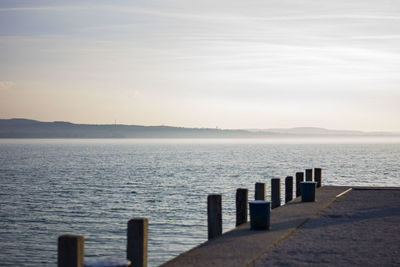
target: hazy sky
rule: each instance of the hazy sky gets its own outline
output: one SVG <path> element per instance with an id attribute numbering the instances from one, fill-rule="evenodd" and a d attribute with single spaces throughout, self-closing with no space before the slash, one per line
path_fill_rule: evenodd
<path id="1" fill-rule="evenodd" d="M 22 117 L 46 121 L 62 120 L 78 123 L 115 123 L 150 125 L 167 125 L 191 127 L 258 128 L 310 126 L 344 129 L 400 131 L 400 0 L 337 0 L 331 1 L 309 0 L 202 0 L 78 1 L 0 0 L 0 118 Z"/>

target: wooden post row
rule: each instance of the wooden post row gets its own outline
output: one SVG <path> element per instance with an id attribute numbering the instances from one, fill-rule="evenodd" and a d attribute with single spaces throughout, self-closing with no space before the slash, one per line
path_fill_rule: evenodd
<path id="1" fill-rule="evenodd" d="M 128 221 L 127 246 L 127 258 L 132 262 L 132 266 L 137 267 L 147 267 L 148 220 L 145 218 L 136 218 Z M 58 238 L 58 267 L 84 267 L 84 237 L 76 235 L 63 235 Z M 208 221 L 208 239 L 211 239 L 222 234 L 222 196 L 217 194 L 208 195 L 207 203 Z M 247 222 L 248 189 L 238 188 L 236 194 L 236 226 Z M 280 206 L 280 178 L 273 178 L 271 181 L 271 207 L 272 209 Z M 291 201 L 293 194 L 293 177 L 289 176 L 285 180 L 285 202 Z M 266 196 L 266 183 L 255 183 L 255 200 L 265 200 Z M 304 180 L 304 172 L 296 172 L 296 197 L 300 196 L 300 182 Z M 314 168 L 314 175 L 317 184 L 317 188 L 321 186 L 321 168 Z M 306 181 L 312 181 L 312 169 L 306 169 Z"/>

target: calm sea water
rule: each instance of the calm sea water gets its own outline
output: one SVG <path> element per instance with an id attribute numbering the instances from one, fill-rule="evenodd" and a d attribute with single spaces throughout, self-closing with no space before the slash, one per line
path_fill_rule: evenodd
<path id="1" fill-rule="evenodd" d="M 0 266 L 56 266 L 57 236 L 68 233 L 85 235 L 85 258 L 125 258 L 126 242 L 126 226 L 129 219 L 136 217 L 145 217 L 149 219 L 149 266 L 156 266 L 205 241 L 207 237 L 206 208 L 207 194 L 220 193 L 223 199 L 223 231 L 233 229 L 235 221 L 235 188 L 244 187 L 249 189 L 249 198 L 254 196 L 254 182 L 266 182 L 269 188 L 271 178 L 284 178 L 306 168 L 323 167 L 323 185 L 400 186 L 400 139 L 395 139 L 283 140 L 26 140 L 0 140 Z"/>

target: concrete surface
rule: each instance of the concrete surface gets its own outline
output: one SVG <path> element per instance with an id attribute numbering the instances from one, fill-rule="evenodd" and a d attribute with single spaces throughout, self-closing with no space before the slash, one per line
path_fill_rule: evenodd
<path id="1" fill-rule="evenodd" d="M 335 201 L 339 195 L 351 188 L 347 187 L 339 187 L 328 186 L 317 189 L 316 194 L 316 202 L 302 203 L 300 197 L 286 204 L 271 211 L 271 229 L 268 231 L 254 231 L 250 230 L 249 223 L 244 224 L 226 233 L 221 236 L 206 242 L 195 248 L 184 253 L 162 265 L 163 267 L 180 266 L 232 266 L 261 265 L 269 265 L 266 252 L 287 238 L 314 216 L 325 209 Z"/>
<path id="2" fill-rule="evenodd" d="M 253 266 L 400 266 L 400 188 L 382 190 L 371 188 L 354 188 L 352 191 L 340 198 L 330 206 L 315 216 L 285 240 L 266 252 L 250 265 Z"/>

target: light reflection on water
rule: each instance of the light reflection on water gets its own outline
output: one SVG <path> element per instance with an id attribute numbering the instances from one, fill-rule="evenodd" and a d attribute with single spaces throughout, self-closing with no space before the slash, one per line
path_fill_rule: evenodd
<path id="1" fill-rule="evenodd" d="M 254 182 L 266 182 L 269 189 L 269 178 L 278 177 L 282 179 L 282 191 L 284 178 L 306 168 L 323 167 L 323 183 L 329 185 L 400 186 L 400 139 L 370 139 L 335 139 L 218 140 L 166 139 L 126 140 L 102 139 L 78 140 L 44 139 L 0 140 L 0 266 L 54 266 L 56 261 L 57 237 L 68 232 L 85 235 L 85 257 L 125 257 L 126 236 L 126 224 L 132 217 L 147 217 L 149 221 L 149 266 L 155 266 L 206 240 L 206 198 L 209 193 L 222 193 L 224 232 L 234 227 L 235 219 L 235 189 L 241 187 L 249 188 L 249 199 L 254 196 Z"/>

